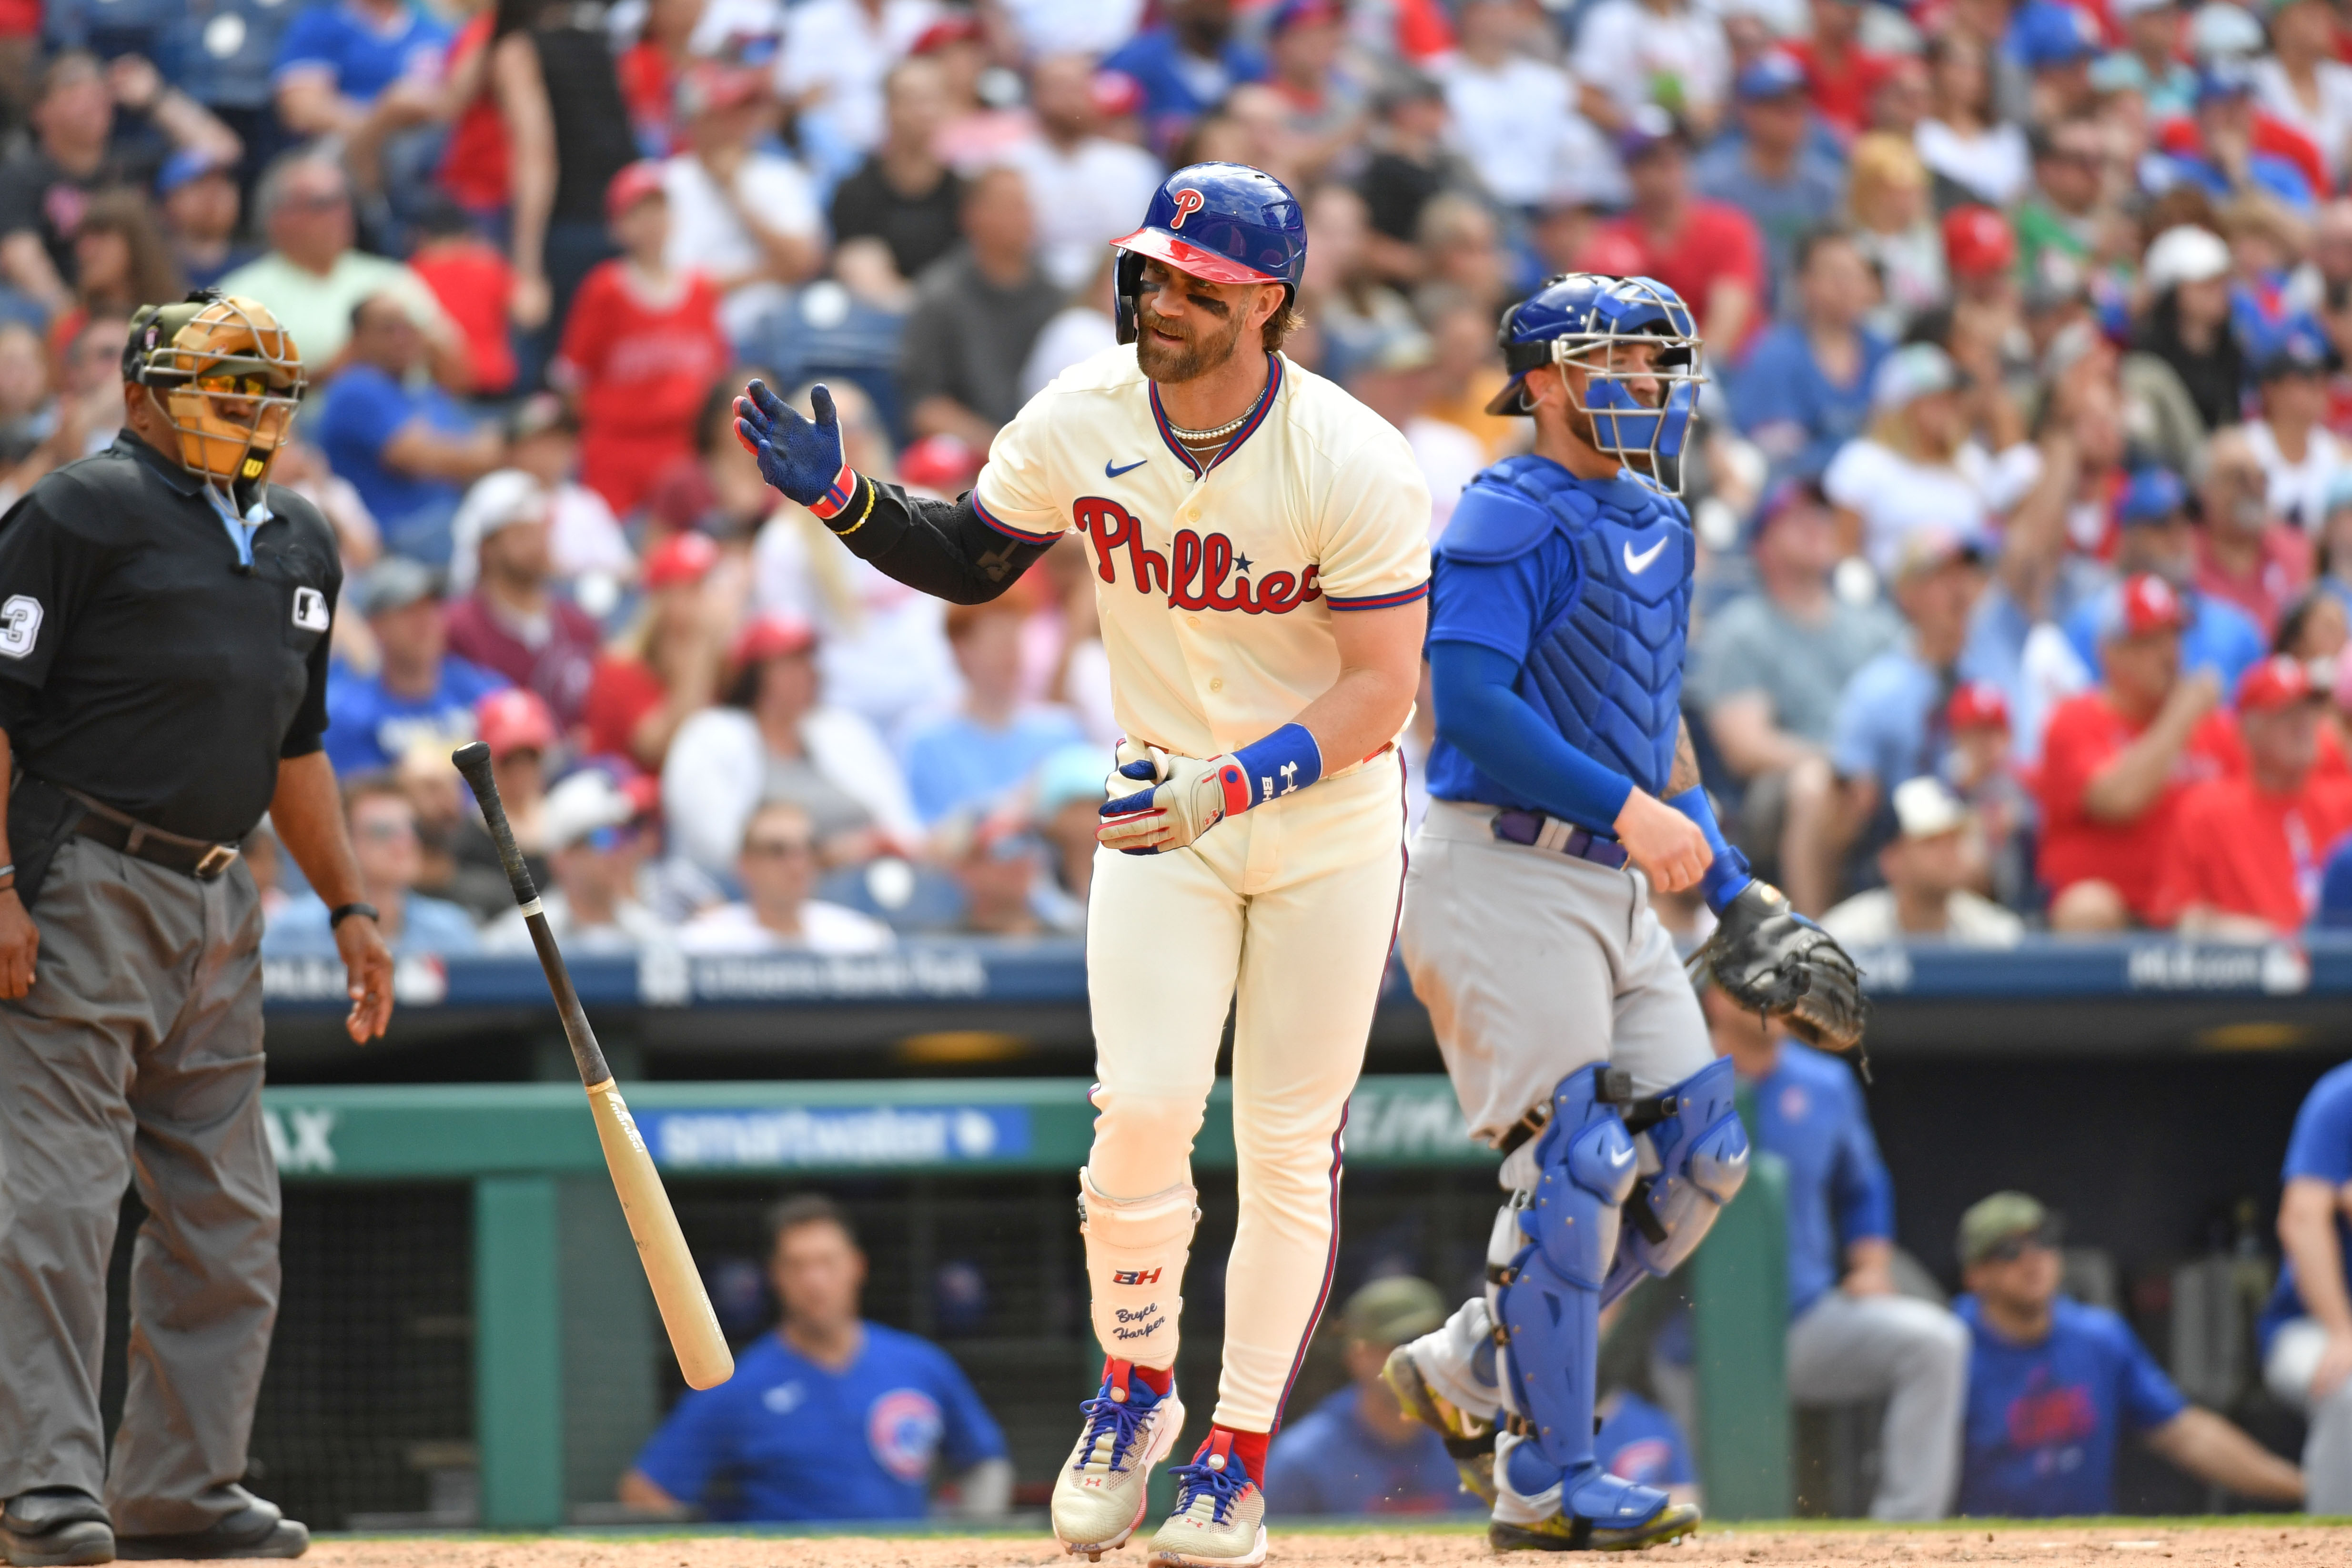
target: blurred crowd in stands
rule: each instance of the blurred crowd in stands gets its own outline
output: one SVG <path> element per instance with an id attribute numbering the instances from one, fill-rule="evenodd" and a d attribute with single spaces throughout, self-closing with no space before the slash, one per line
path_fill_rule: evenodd
<path id="1" fill-rule="evenodd" d="M 1703 552 L 1687 707 L 1733 838 L 1804 908 L 1857 942 L 2158 927 L 2249 938 L 2352 916 L 2352 679 L 2344 675 L 2352 552 L 2352 24 L 2327 0 L 0 0 L 0 497 L 110 440 L 121 416 L 116 359 L 131 309 L 205 283 L 264 300 L 293 330 L 311 372 L 310 403 L 274 477 L 317 500 L 341 534 L 348 570 L 330 740 L 389 935 L 448 952 L 520 940 L 446 751 L 476 732 L 494 747 L 519 829 L 560 892 L 567 942 L 863 951 L 908 932 L 1069 931 L 1083 919 L 1093 809 L 1115 725 L 1081 542 L 1073 538 L 995 606 L 953 612 L 882 578 L 765 486 L 730 433 L 729 398 L 750 376 L 835 387 L 859 468 L 944 496 L 970 486 L 995 429 L 1057 371 L 1111 344 L 1110 251 L 1167 167 L 1205 158 L 1259 164 L 1298 192 L 1311 237 L 1294 360 L 1340 383 L 1405 431 L 1431 481 L 1434 534 L 1471 475 L 1528 437 L 1523 422 L 1488 416 L 1497 312 L 1551 272 L 1648 273 L 1691 300 L 1708 342 L 1703 434 L 1685 476 Z M 286 885 L 272 951 L 323 942 L 321 914 Z"/>

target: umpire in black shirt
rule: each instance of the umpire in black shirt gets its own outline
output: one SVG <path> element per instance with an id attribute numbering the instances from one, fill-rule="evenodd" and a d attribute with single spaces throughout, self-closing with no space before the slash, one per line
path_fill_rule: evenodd
<path id="1" fill-rule="evenodd" d="M 278 1298 L 279 1192 L 258 1098 L 264 1077 L 259 900 L 236 847 L 268 810 L 279 838 L 331 908 L 351 987 L 350 1034 L 361 1042 L 382 1034 L 392 1010 L 390 958 L 361 889 L 322 740 L 331 626 L 341 581 L 333 533 L 310 503 L 267 480 L 304 385 L 298 349 L 264 305 L 208 291 L 134 316 L 124 360 L 126 426 L 110 449 L 51 472 L 0 520 L 0 755 L 11 782 L 0 863 L 0 1548 L 10 1564 L 103 1563 L 112 1558 L 299 1556 L 308 1531 L 238 1485 Z M 107 1270 L 123 1189 L 134 1177 L 149 1214 L 133 1247 L 127 1394 L 109 1468 L 99 1404 Z"/>

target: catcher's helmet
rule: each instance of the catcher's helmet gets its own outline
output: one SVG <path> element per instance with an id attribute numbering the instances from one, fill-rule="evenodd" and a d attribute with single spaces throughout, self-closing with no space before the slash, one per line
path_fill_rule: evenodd
<path id="1" fill-rule="evenodd" d="M 1558 276 L 1504 315 L 1497 336 L 1511 377 L 1486 409 L 1495 415 L 1532 413 L 1522 394 L 1528 374 L 1548 364 L 1574 364 L 1587 373 L 1582 410 L 1591 418 L 1594 445 L 1604 453 L 1649 459 L 1652 477 L 1679 492 L 1679 469 L 1702 376 L 1696 363 L 1700 343 L 1691 311 L 1673 289 L 1650 278 L 1580 273 Z M 1614 351 L 1632 341 L 1653 344 L 1657 352 L 1637 371 L 1620 364 Z M 1658 384 L 1659 401 L 1654 404 L 1638 397 L 1626 382 L 1635 377 Z"/>
<path id="2" fill-rule="evenodd" d="M 1123 344 L 1137 337 L 1135 299 L 1140 289 L 1143 263 L 1150 258 L 1192 277 L 1217 283 L 1279 282 L 1286 285 L 1286 306 L 1294 299 L 1303 268 L 1307 240 L 1303 213 L 1294 194 L 1278 179 L 1248 164 L 1204 162 L 1176 170 L 1156 191 L 1140 228 L 1112 243 L 1119 253 L 1115 283 L 1118 339 Z"/>
<path id="3" fill-rule="evenodd" d="M 190 472 L 221 488 L 260 483 L 287 436 L 306 384 L 299 350 L 272 311 L 257 300 L 202 289 L 176 303 L 144 306 L 133 316 L 121 367 L 124 380 L 153 390 L 180 439 L 179 459 Z M 248 411 L 241 418 L 228 407 L 243 404 Z"/>

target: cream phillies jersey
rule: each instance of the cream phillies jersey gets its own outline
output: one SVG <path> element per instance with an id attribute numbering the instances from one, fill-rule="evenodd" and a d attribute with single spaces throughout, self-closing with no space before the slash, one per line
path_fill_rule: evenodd
<path id="1" fill-rule="evenodd" d="M 972 495 L 976 512 L 991 527 L 1020 542 L 1047 542 L 1074 529 L 1083 535 L 1090 556 L 1118 720 L 1129 736 L 1185 755 L 1203 757 L 1239 748 L 1288 721 L 1335 682 L 1339 668 L 1332 615 L 1411 603 L 1429 592 L 1431 496 L 1402 434 L 1328 381 L 1274 355 L 1266 392 L 1225 447 L 1205 467 L 1177 441 L 1130 344 L 1093 355 L 1056 378 L 997 434 Z"/>

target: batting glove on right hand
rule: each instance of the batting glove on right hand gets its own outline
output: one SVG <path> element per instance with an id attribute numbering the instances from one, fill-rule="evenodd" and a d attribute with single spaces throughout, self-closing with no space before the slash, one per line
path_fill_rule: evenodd
<path id="1" fill-rule="evenodd" d="M 734 402 L 737 438 L 754 457 L 765 481 L 794 501 L 807 507 L 824 500 L 845 468 L 837 413 L 828 388 L 820 383 L 810 396 L 816 420 L 806 419 L 756 378 Z"/>
<path id="2" fill-rule="evenodd" d="M 1106 801 L 1100 809 L 1097 842 L 1128 854 L 1150 855 L 1188 847 L 1225 816 L 1249 808 L 1249 791 L 1239 767 L 1229 755 L 1200 760 L 1146 747 L 1144 755 L 1118 767 L 1108 784 L 1116 789 L 1122 780 L 1147 784 L 1149 787 Z M 1139 747 L 1123 742 L 1119 754 L 1129 755 Z"/>

